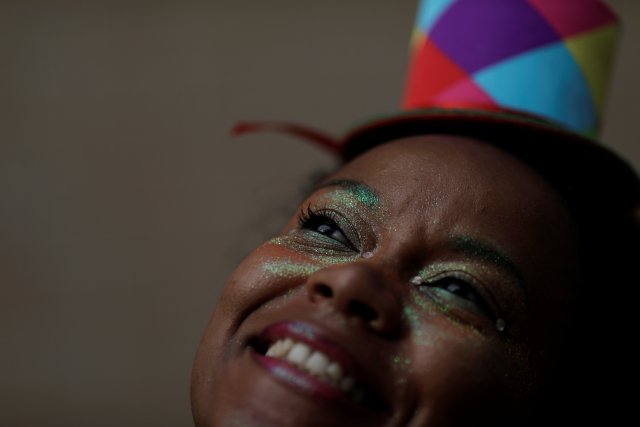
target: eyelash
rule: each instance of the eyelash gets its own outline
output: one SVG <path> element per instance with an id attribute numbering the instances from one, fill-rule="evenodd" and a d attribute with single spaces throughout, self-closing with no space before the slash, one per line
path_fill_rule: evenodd
<path id="1" fill-rule="evenodd" d="M 298 223 L 300 228 L 315 231 L 328 237 L 342 244 L 346 244 L 351 249 L 355 251 L 357 249 L 338 224 L 340 220 L 339 216 L 335 213 L 331 211 L 324 211 L 318 212 L 314 210 L 308 205 L 306 208 L 302 210 L 298 216 Z M 315 229 L 321 225 L 325 225 L 341 233 L 346 242 L 341 242 L 341 241 L 316 230 Z"/>

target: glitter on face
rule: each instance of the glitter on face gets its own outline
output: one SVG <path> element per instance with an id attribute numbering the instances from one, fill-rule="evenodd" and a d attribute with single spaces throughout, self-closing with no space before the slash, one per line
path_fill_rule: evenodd
<path id="1" fill-rule="evenodd" d="M 469 236 L 455 236 L 451 238 L 453 239 L 455 249 L 467 255 L 485 262 L 490 263 L 508 273 L 515 278 L 516 284 L 521 287 L 525 294 L 525 299 L 528 291 L 523 274 L 518 269 L 513 261 L 505 254 L 496 247 L 497 245 L 479 241 Z"/>
<path id="2" fill-rule="evenodd" d="M 332 180 L 324 184 L 320 187 L 338 186 L 343 188 L 355 196 L 358 202 L 369 208 L 376 208 L 380 206 L 380 200 L 376 191 L 367 185 L 357 181 L 345 179 L 340 179 L 336 180 Z"/>
<path id="3" fill-rule="evenodd" d="M 428 304 L 426 298 L 417 291 L 416 290 L 412 290 L 411 295 L 413 304 L 424 311 L 430 310 L 431 308 Z"/>
<path id="4" fill-rule="evenodd" d="M 288 279 L 298 277 L 306 277 L 316 272 L 320 267 L 311 265 L 304 263 L 299 263 L 287 260 L 282 260 L 280 261 L 270 261 L 263 264 L 263 268 L 265 272 L 279 277 Z"/>
<path id="5" fill-rule="evenodd" d="M 413 306 L 421 309 L 424 314 L 431 313 L 440 313 L 444 315 L 450 320 L 463 326 L 470 331 L 473 335 L 482 336 L 482 332 L 474 325 L 470 323 L 462 321 L 457 317 L 451 313 L 451 308 L 443 302 L 436 303 L 432 301 L 422 292 L 414 288 L 410 290 Z M 414 330 L 419 323 L 418 316 L 414 309 L 410 307 L 405 307 L 405 315 L 411 325 Z M 422 333 L 421 329 L 416 329 L 416 336 L 420 337 Z M 424 338 L 420 340 L 422 344 L 427 343 Z"/>
<path id="6" fill-rule="evenodd" d="M 392 365 L 396 367 L 406 367 L 411 365 L 411 359 L 407 357 L 402 357 L 398 355 L 397 355 L 392 358 Z"/>
<path id="7" fill-rule="evenodd" d="M 316 189 L 317 198 L 315 197 L 317 203 L 326 205 L 326 207 L 335 208 L 356 214 L 354 220 L 357 221 L 362 220 L 371 214 L 375 215 L 378 221 L 384 220 L 385 214 L 381 200 L 376 190 L 361 182 L 347 179 L 338 179 L 329 181 Z M 319 189 L 328 188 L 332 190 L 319 194 Z"/>
<path id="8" fill-rule="evenodd" d="M 410 327 L 411 331 L 411 337 L 415 344 L 420 345 L 425 345 L 429 343 L 429 340 L 424 336 L 423 323 L 420 316 L 417 312 L 415 308 L 409 306 L 405 306 L 403 310 L 403 316 L 406 320 Z"/>
<path id="9" fill-rule="evenodd" d="M 513 307 L 518 306 L 526 310 L 527 302 L 526 289 L 523 288 L 524 284 L 519 278 L 505 271 L 505 267 L 492 261 L 485 263 L 481 260 L 474 259 L 467 261 L 440 262 L 431 264 L 420 271 L 418 275 L 412 278 L 410 282 L 417 287 L 447 272 L 454 274 L 458 272 L 467 274 L 485 284 L 483 287 L 488 294 L 488 298 L 493 300 L 495 305 L 493 312 L 495 329 L 501 333 L 507 331 L 507 322 L 506 317 L 500 316 L 514 311 Z M 445 301 L 437 305 L 445 314 L 450 310 Z M 512 292 L 517 289 L 516 295 Z M 511 307 L 509 310 L 504 307 Z"/>
<path id="10" fill-rule="evenodd" d="M 420 280 L 420 283 L 413 283 L 418 285 L 428 281 L 430 279 L 437 275 L 447 271 L 458 271 L 462 272 L 469 273 L 470 267 L 467 262 L 440 262 L 438 263 L 433 263 L 419 271 L 417 276 L 412 279 L 416 281 Z"/>
<path id="11" fill-rule="evenodd" d="M 345 254 L 336 254 L 336 250 L 331 248 L 315 246 L 312 246 L 307 243 L 304 243 L 294 236 L 287 235 L 274 238 L 268 241 L 267 243 L 279 246 L 284 248 L 291 249 L 297 252 L 308 253 L 315 257 L 320 262 L 324 264 L 334 264 L 352 262 L 359 257 L 357 253 L 347 255 Z"/>
<path id="12" fill-rule="evenodd" d="M 411 358 L 407 357 L 403 357 L 398 355 L 392 357 L 390 365 L 396 376 L 395 380 L 396 384 L 403 384 L 407 383 L 408 379 L 406 375 L 411 373 L 411 368 L 412 362 Z"/>

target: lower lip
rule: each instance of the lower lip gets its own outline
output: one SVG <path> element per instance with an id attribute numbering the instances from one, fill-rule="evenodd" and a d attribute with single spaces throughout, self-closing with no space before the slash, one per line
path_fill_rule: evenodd
<path id="1" fill-rule="evenodd" d="M 314 398 L 318 398 L 328 403 L 338 404 L 342 406 L 357 407 L 357 405 L 348 398 L 345 393 L 331 385 L 318 379 L 306 372 L 283 360 L 262 355 L 254 351 L 253 355 L 259 364 L 276 378 L 280 382 L 296 391 Z"/>

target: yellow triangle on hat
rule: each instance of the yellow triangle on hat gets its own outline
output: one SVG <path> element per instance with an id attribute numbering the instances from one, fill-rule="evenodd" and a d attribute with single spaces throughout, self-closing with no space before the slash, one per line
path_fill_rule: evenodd
<path id="1" fill-rule="evenodd" d="M 421 28 L 415 27 L 413 31 L 411 36 L 410 47 L 410 51 L 417 49 L 417 48 L 425 43 L 428 35 L 419 29 Z"/>
<path id="2" fill-rule="evenodd" d="M 612 67 L 615 53 L 613 48 L 616 44 L 619 33 L 619 29 L 615 23 L 614 24 L 605 26 L 597 30 L 566 39 L 565 44 L 580 67 L 584 74 L 589 85 L 596 110 L 600 117 L 604 108 L 604 102 L 606 97 L 607 85 Z"/>

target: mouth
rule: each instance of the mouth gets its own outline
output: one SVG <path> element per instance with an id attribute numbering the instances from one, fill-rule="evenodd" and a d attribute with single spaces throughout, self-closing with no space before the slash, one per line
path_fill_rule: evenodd
<path id="1" fill-rule="evenodd" d="M 259 363 L 287 386 L 319 398 L 362 410 L 379 414 L 389 412 L 389 405 L 368 385 L 353 359 L 343 348 L 327 338 L 315 326 L 302 322 L 283 322 L 268 327 L 263 333 L 251 340 L 250 346 L 253 350 Z"/>

